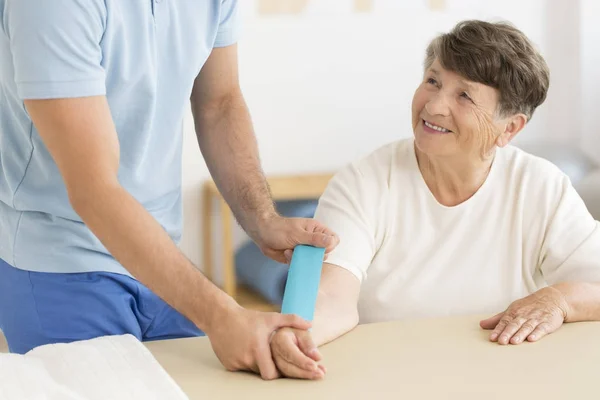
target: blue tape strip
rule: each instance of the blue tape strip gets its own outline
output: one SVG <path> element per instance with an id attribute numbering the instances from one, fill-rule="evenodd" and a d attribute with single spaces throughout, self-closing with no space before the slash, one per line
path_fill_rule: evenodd
<path id="1" fill-rule="evenodd" d="M 282 314 L 295 314 L 308 321 L 312 321 L 314 317 L 314 313 L 320 280 L 323 261 L 324 261 L 325 249 L 304 245 L 297 245 L 294 250 L 285 289 L 282 306 Z"/>

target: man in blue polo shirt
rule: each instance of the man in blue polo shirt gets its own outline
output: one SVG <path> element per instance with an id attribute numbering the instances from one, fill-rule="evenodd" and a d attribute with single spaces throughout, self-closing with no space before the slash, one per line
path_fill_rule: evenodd
<path id="1" fill-rule="evenodd" d="M 302 243 L 333 249 L 339 239 L 331 232 L 311 219 L 284 219 L 276 213 L 261 167 L 251 122 L 238 82 L 236 41 L 238 36 L 237 0 L 184 1 L 172 0 L 0 0 L 0 325 L 13 352 L 22 353 L 38 345 L 86 339 L 103 335 L 130 333 L 143 340 L 192 336 L 206 332 L 218 357 L 229 370 L 254 370 L 268 380 L 277 376 L 268 345 L 270 333 L 282 326 L 309 327 L 297 317 L 245 310 L 205 278 L 177 248 L 182 226 L 181 184 L 182 122 L 190 98 L 199 145 L 212 176 L 242 226 L 268 256 L 284 262 L 295 245 Z"/>

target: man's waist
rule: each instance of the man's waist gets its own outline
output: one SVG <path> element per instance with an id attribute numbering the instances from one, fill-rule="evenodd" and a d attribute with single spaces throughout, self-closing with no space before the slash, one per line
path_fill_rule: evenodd
<path id="1" fill-rule="evenodd" d="M 122 267 L 87 226 L 79 219 L 69 218 L 41 211 L 19 211 L 0 201 L 0 257 L 15 267 L 26 270 L 44 272 L 80 272 L 103 271 L 121 273 L 126 273 Z M 157 220 L 174 241 L 178 242 L 181 236 L 182 220 L 180 213 L 174 208 L 169 210 L 155 210 L 150 212 Z"/>

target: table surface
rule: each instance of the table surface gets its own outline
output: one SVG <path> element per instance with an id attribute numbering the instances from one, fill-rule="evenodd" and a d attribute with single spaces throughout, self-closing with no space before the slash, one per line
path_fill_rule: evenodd
<path id="1" fill-rule="evenodd" d="M 321 349 L 328 375 L 321 381 L 306 381 L 285 379 L 267 382 L 249 373 L 232 373 L 225 371 L 212 351 L 207 338 L 180 339 L 145 343 L 151 352 L 191 399 L 312 399 L 504 399 L 600 399 L 600 323 L 594 322 L 566 324 L 560 330 L 536 343 L 502 346 L 488 341 L 489 332 L 479 329 L 478 322 L 481 316 L 397 322 L 363 325 Z"/>

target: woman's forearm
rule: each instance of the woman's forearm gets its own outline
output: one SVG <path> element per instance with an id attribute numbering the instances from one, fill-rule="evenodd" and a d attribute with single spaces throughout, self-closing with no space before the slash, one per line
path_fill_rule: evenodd
<path id="1" fill-rule="evenodd" d="M 352 273 L 342 267 L 324 262 L 320 285 L 316 303 L 312 332 L 312 336 L 316 345 L 320 346 L 338 338 L 353 329 L 358 323 L 359 319 L 358 306 L 358 302 L 360 291 L 360 282 Z"/>
<path id="2" fill-rule="evenodd" d="M 600 282 L 565 282 L 551 286 L 563 294 L 568 305 L 567 316 L 565 320 L 567 322 L 596 321 L 600 321 Z"/>
<path id="3" fill-rule="evenodd" d="M 334 298 L 328 298 L 327 295 L 320 292 L 318 299 L 313 323 L 312 334 L 313 339 L 317 347 L 319 347 L 334 340 L 348 332 L 357 326 L 359 318 L 358 312 L 355 304 L 347 303 L 341 303 Z"/>
<path id="4" fill-rule="evenodd" d="M 318 318 L 316 317 L 313 323 L 312 336 L 317 348 L 336 339 L 350 331 L 356 327 L 358 323 L 358 317 L 337 315 L 336 317 L 331 316 L 328 318 Z"/>

